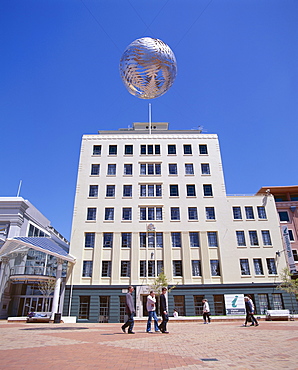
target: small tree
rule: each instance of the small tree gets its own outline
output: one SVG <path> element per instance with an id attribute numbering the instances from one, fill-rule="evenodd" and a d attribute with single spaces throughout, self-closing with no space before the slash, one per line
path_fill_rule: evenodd
<path id="1" fill-rule="evenodd" d="M 292 274 L 288 268 L 284 268 L 282 271 L 282 273 L 280 275 L 281 281 L 282 281 L 278 287 L 278 288 L 287 292 L 295 295 L 296 299 L 298 299 L 298 279 L 292 279 L 293 274 Z"/>
<path id="2" fill-rule="evenodd" d="M 56 282 L 55 279 L 47 279 L 49 280 L 42 281 L 38 283 L 38 288 L 45 298 L 45 310 L 47 313 L 49 306 L 49 298 L 53 291 L 54 291 Z"/>
<path id="3" fill-rule="evenodd" d="M 165 286 L 168 290 L 168 292 L 171 292 L 176 286 L 177 285 L 170 287 L 172 288 L 167 287 L 169 286 L 167 278 L 163 270 L 163 268 L 157 277 L 156 277 L 154 281 L 150 286 L 150 290 L 153 290 L 156 294 L 158 302 L 159 304 L 159 298 L 161 294 L 163 286 L 164 288 Z"/>

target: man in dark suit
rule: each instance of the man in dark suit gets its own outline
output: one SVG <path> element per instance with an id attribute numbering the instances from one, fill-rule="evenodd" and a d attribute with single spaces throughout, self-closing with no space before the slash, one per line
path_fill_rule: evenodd
<path id="1" fill-rule="evenodd" d="M 159 326 L 160 331 L 165 334 L 168 334 L 168 332 L 166 328 L 168 320 L 168 316 L 167 303 L 166 298 L 167 288 L 163 287 L 162 289 L 162 293 L 160 297 L 160 312 L 162 317 L 162 321 L 160 325 Z"/>
<path id="2" fill-rule="evenodd" d="M 126 327 L 130 327 L 128 329 L 128 334 L 135 334 L 132 330 L 134 325 L 134 321 L 135 309 L 132 294 L 134 290 L 134 288 L 133 286 L 129 286 L 128 288 L 128 292 L 126 295 L 126 300 L 125 307 L 127 316 L 128 314 L 128 319 L 125 323 L 121 328 L 124 333 L 125 333 L 125 331 Z"/>

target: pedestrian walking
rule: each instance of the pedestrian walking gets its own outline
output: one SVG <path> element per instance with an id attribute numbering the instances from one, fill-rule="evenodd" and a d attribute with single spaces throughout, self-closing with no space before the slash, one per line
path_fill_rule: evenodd
<path id="1" fill-rule="evenodd" d="M 158 323 L 158 319 L 156 313 L 156 302 L 155 293 L 154 291 L 150 291 L 150 293 L 147 297 L 147 302 L 146 307 L 148 312 L 148 316 L 147 327 L 146 331 L 149 333 L 151 332 L 151 327 L 152 317 L 154 321 L 154 324 L 155 332 L 159 332 Z"/>
<path id="2" fill-rule="evenodd" d="M 204 324 L 208 324 L 211 322 L 210 313 L 211 315 L 210 310 L 209 304 L 207 299 L 203 299 L 202 301 L 203 305 L 203 316 Z"/>
<path id="3" fill-rule="evenodd" d="M 128 334 L 135 334 L 133 331 L 135 310 L 132 294 L 134 290 L 134 288 L 133 286 L 129 286 L 128 288 L 128 292 L 126 295 L 126 300 L 125 305 L 126 313 L 128 316 L 128 317 L 127 321 L 123 324 L 121 328 L 124 333 L 126 332 L 125 330 L 128 326 Z"/>
<path id="4" fill-rule="evenodd" d="M 245 296 L 244 299 L 245 303 L 246 315 L 246 320 L 244 326 L 247 326 L 248 321 L 250 321 L 253 323 L 249 326 L 258 326 L 259 324 L 255 317 L 254 316 L 254 307 L 252 301 L 249 297 Z"/>
<path id="5" fill-rule="evenodd" d="M 167 288 L 163 287 L 162 290 L 162 292 L 160 298 L 160 312 L 162 317 L 162 321 L 160 325 L 159 326 L 160 331 L 165 334 L 166 334 L 170 333 L 167 330 L 167 323 L 169 319 L 168 314 L 167 303 L 166 298 Z"/>

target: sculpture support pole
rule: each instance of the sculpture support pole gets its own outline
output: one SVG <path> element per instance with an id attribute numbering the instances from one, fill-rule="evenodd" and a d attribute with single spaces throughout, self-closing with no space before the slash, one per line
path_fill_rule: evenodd
<path id="1" fill-rule="evenodd" d="M 152 124 L 151 120 L 152 122 L 151 115 L 151 103 L 149 103 L 149 134 L 151 134 L 151 122 Z"/>

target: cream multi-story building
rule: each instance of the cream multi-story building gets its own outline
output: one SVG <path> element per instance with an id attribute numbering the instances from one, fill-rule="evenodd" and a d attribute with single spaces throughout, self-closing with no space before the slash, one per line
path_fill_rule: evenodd
<path id="1" fill-rule="evenodd" d="M 83 136 L 82 142 L 73 219 L 70 253 L 76 257 L 76 263 L 69 276 L 64 308 L 80 320 L 117 322 L 123 319 L 124 292 L 128 285 L 134 285 L 136 289 L 136 314 L 140 317 L 146 314 L 145 300 L 151 285 L 158 274 L 163 270 L 170 285 L 177 285 L 168 296 L 170 313 L 175 307 L 181 315 L 191 316 L 200 314 L 202 297 L 208 298 L 213 315 L 225 314 L 225 294 L 252 294 L 259 313 L 266 309 L 288 307 L 290 299 L 286 293 L 275 289 L 279 281 L 278 273 L 286 265 L 284 254 L 277 258 L 276 251 L 283 249 L 278 218 L 273 197 L 269 194 L 246 196 L 227 196 L 226 192 L 218 137 L 214 134 L 204 134 L 196 130 L 168 130 L 168 123 L 134 123 L 133 127 L 116 131 L 100 131 L 96 134 Z"/>

